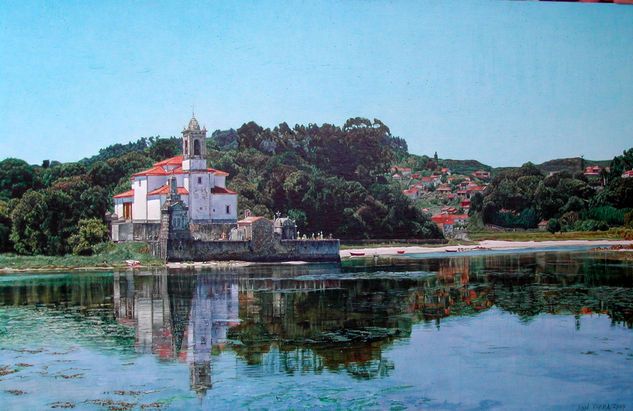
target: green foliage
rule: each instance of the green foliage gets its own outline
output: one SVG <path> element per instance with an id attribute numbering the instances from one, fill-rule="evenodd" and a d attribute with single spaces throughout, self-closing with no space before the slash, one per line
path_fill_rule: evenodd
<path id="1" fill-rule="evenodd" d="M 575 231 L 607 231 L 609 228 L 607 223 L 603 221 L 591 220 L 578 220 L 573 227 Z"/>
<path id="2" fill-rule="evenodd" d="M 581 215 L 582 219 L 590 219 L 602 221 L 606 222 L 609 226 L 617 226 L 625 224 L 625 217 L 627 213 L 630 213 L 631 209 L 618 209 L 612 206 L 603 206 L 597 207 L 590 208 L 584 211 Z"/>
<path id="3" fill-rule="evenodd" d="M 181 154 L 182 148 L 182 139 L 175 137 L 169 137 L 171 138 L 156 139 L 152 145 L 147 148 L 147 154 L 153 161 L 158 162 L 168 158 L 174 157 Z"/>
<path id="4" fill-rule="evenodd" d="M 552 234 L 560 231 L 561 229 L 561 225 L 559 221 L 555 218 L 553 218 L 548 221 L 546 228 L 548 232 L 552 233 Z"/>
<path id="5" fill-rule="evenodd" d="M 11 223 L 9 203 L 5 201 L 0 200 L 0 252 L 12 251 L 13 248 L 9 238 L 10 237 L 11 229 L 12 221 Z"/>
<path id="6" fill-rule="evenodd" d="M 98 155 L 89 158 L 85 158 L 80 161 L 82 164 L 89 166 L 93 163 L 123 156 L 126 154 L 135 152 L 140 153 L 144 152 L 147 148 L 153 144 L 156 139 L 155 137 L 144 137 L 134 142 L 130 142 L 126 144 L 122 144 L 118 143 L 107 147 L 100 150 Z"/>
<path id="7" fill-rule="evenodd" d="M 623 218 L 623 223 L 625 227 L 629 228 L 633 228 L 633 211 L 630 211 L 626 213 Z"/>
<path id="8" fill-rule="evenodd" d="M 72 251 L 74 255 L 91 255 L 93 252 L 93 246 L 108 240 L 109 234 L 109 230 L 102 220 L 97 218 L 93 218 L 89 219 L 81 219 L 78 223 L 79 232 L 76 234 L 70 237 L 69 242 L 72 247 Z"/>
<path id="9" fill-rule="evenodd" d="M 35 191 L 27 191 L 11 213 L 12 227 L 10 238 L 14 245 L 14 249 L 21 254 L 43 254 L 46 242 L 46 235 L 42 229 L 45 217 L 48 211 L 43 194 Z"/>
<path id="10" fill-rule="evenodd" d="M 23 195 L 27 190 L 35 187 L 36 183 L 36 175 L 34 169 L 29 165 L 25 161 L 13 158 L 8 158 L 0 162 L 0 200 L 8 201 L 12 198 L 17 198 Z"/>

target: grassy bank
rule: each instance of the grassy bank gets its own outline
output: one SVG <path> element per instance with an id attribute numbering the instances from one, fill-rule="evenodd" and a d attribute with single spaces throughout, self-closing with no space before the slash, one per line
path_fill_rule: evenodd
<path id="1" fill-rule="evenodd" d="M 148 251 L 147 245 L 143 243 L 105 243 L 96 246 L 96 254 L 89 256 L 78 256 L 74 255 L 56 256 L 47 256 L 41 255 L 29 256 L 13 254 L 0 254 L 0 269 L 24 270 L 29 269 L 41 269 L 48 270 L 82 268 L 103 267 L 126 267 L 125 260 L 138 260 L 143 266 L 163 266 L 162 261 L 151 256 Z"/>
<path id="2" fill-rule="evenodd" d="M 570 232 L 559 233 L 539 232 L 528 231 L 524 232 L 499 232 L 493 231 L 469 232 L 468 237 L 474 241 L 490 240 L 511 241 L 552 241 L 575 240 L 621 240 L 625 239 L 622 230 L 618 229 L 612 229 L 608 231 Z"/>

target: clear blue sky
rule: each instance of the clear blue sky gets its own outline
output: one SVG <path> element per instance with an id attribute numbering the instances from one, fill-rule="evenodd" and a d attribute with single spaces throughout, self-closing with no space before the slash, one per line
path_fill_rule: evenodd
<path id="1" fill-rule="evenodd" d="M 3 0 L 0 4 L 0 157 L 19 157 L 36 164 L 47 158 L 71 162 L 96 153 L 100 147 L 152 135 L 177 136 L 189 119 L 194 104 L 198 120 L 210 130 L 236 128 L 251 119 L 268 128 L 286 120 L 289 125 L 326 122 L 341 125 L 349 117 L 379 118 L 390 127 L 393 134 L 406 138 L 412 153 L 432 155 L 436 150 L 441 158 L 474 158 L 495 166 L 518 165 L 524 162 L 582 155 L 591 159 L 608 159 L 633 145 L 633 5 L 498 1 L 277 1 L 201 2 L 47 1 Z"/>

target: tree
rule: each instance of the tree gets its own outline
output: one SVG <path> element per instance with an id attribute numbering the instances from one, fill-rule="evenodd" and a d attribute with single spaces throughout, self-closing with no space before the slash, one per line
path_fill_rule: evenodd
<path id="1" fill-rule="evenodd" d="M 0 252 L 4 252 L 11 251 L 13 247 L 9 239 L 11 231 L 11 224 L 9 203 L 4 201 L 0 200 Z"/>
<path id="2" fill-rule="evenodd" d="M 549 220 L 546 227 L 549 232 L 553 234 L 553 233 L 558 232 L 561 230 L 561 225 L 559 221 L 557 219 L 553 218 Z"/>
<path id="3" fill-rule="evenodd" d="M 46 244 L 46 234 L 42 229 L 48 210 L 42 193 L 31 190 L 26 192 L 11 213 L 12 227 L 10 238 L 14 245 L 14 249 L 21 254 L 42 254 Z"/>
<path id="4" fill-rule="evenodd" d="M 13 158 L 8 158 L 0 162 L 0 200 L 8 201 L 12 198 L 19 198 L 29 189 L 34 188 L 36 184 L 34 168 L 22 160 Z"/>
<path id="5" fill-rule="evenodd" d="M 174 137 L 168 138 L 156 139 L 152 145 L 147 149 L 148 154 L 150 158 L 157 162 L 169 158 L 174 157 L 181 154 L 182 148 L 181 143 L 181 139 Z"/>
<path id="6" fill-rule="evenodd" d="M 109 231 L 106 225 L 99 218 L 93 218 L 89 219 L 81 219 L 78 223 L 79 232 L 70 238 L 69 242 L 72 246 L 72 252 L 76 255 L 91 255 L 93 251 L 93 246 L 100 243 L 108 240 L 109 235 Z"/>

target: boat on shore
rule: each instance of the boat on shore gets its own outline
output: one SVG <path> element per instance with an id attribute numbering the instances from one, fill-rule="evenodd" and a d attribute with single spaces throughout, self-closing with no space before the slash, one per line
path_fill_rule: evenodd
<path id="1" fill-rule="evenodd" d="M 350 252 L 350 255 L 353 256 L 363 256 L 366 254 L 363 252 Z"/>

